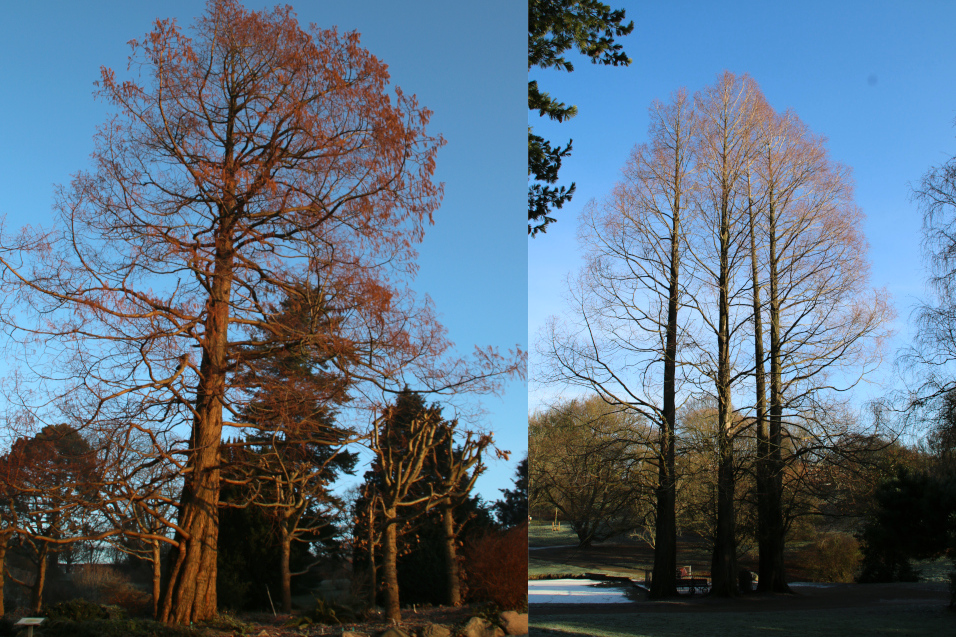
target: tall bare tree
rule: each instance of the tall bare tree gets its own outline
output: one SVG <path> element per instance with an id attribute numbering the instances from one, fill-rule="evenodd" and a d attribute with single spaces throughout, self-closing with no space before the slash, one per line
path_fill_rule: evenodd
<path id="1" fill-rule="evenodd" d="M 733 387 L 751 371 L 749 367 L 739 365 L 741 338 L 750 318 L 749 312 L 743 311 L 745 294 L 751 284 L 745 266 L 749 251 L 749 224 L 746 194 L 746 169 L 753 158 L 763 96 L 751 78 L 724 72 L 714 85 L 698 93 L 695 98 L 700 124 L 697 152 L 701 182 L 699 234 L 691 249 L 703 287 L 710 294 L 695 298 L 694 308 L 708 335 L 714 335 L 716 348 L 708 348 L 704 342 L 697 343 L 700 354 L 698 368 L 712 384 L 717 406 L 716 444 L 718 453 L 716 506 L 717 518 L 711 571 L 713 592 L 718 595 L 735 595 L 737 591 L 735 516 L 734 440 L 743 422 L 736 417 L 733 401 Z"/>
<path id="2" fill-rule="evenodd" d="M 792 111 L 779 114 L 765 108 L 759 152 L 753 164 L 763 248 L 767 294 L 767 315 L 769 331 L 769 391 L 768 426 L 763 441 L 758 430 L 759 472 L 767 477 L 759 502 L 760 590 L 786 592 L 784 553 L 783 471 L 791 450 L 830 444 L 825 438 L 832 428 L 810 425 L 813 401 L 819 401 L 822 389 L 849 389 L 880 360 L 881 344 L 892 312 L 884 292 L 867 289 L 868 267 L 861 212 L 853 203 L 849 171 L 828 158 L 823 139 L 813 135 Z M 784 440 L 790 436 L 815 443 L 794 445 Z M 762 329 L 763 318 L 756 313 L 755 328 Z M 759 371 L 763 366 L 763 356 L 757 355 Z M 754 308 L 761 307 L 755 296 Z"/>
<path id="3" fill-rule="evenodd" d="M 678 349 L 685 326 L 679 322 L 679 312 L 687 297 L 683 257 L 686 230 L 694 196 L 694 156 L 692 142 L 696 126 L 693 106 L 685 91 L 677 91 L 668 105 L 656 101 L 650 109 L 649 143 L 636 146 L 623 172 L 622 180 L 604 202 L 587 207 L 580 233 L 587 252 L 587 264 L 574 290 L 575 322 L 564 326 L 554 320 L 540 349 L 545 361 L 539 378 L 547 382 L 573 384 L 597 393 L 607 403 L 632 410 L 656 425 L 660 434 L 655 442 L 658 470 L 655 557 L 651 593 L 655 598 L 676 595 L 675 428 L 678 394 L 676 381 L 679 364 Z"/>
<path id="4" fill-rule="evenodd" d="M 87 427 L 109 429 L 114 440 L 125 440 L 129 431 L 141 429 L 154 441 L 152 458 L 175 465 L 184 481 L 172 540 L 174 554 L 159 616 L 163 621 L 188 624 L 216 614 L 216 554 L 220 479 L 219 454 L 224 427 L 241 426 L 241 390 L 230 381 L 246 328 L 269 325 L 274 304 L 308 282 L 348 316 L 327 339 L 336 352 L 334 361 L 354 382 L 397 391 L 408 378 L 432 389 L 492 386 L 504 368 L 516 369 L 491 350 L 478 353 L 479 370 L 444 356 L 450 344 L 428 305 L 421 306 L 403 284 L 415 272 L 415 248 L 440 201 L 441 187 L 431 181 L 441 139 L 425 132 L 430 113 L 398 89 L 389 90 L 386 65 L 360 46 L 358 34 L 299 27 L 290 7 L 248 12 L 237 0 L 211 0 L 188 38 L 173 21 L 158 21 L 142 42 L 133 42 L 132 79 L 120 80 L 112 69 L 103 69 L 98 93 L 116 112 L 96 135 L 91 172 L 82 172 L 56 195 L 57 224 L 51 231 L 32 228 L 0 237 L 0 272 L 3 294 L 2 318 L 14 343 L 27 344 L 28 368 L 47 370 L 38 380 L 54 397 L 45 404 L 67 405 Z M 352 392 L 375 410 L 369 388 Z"/>

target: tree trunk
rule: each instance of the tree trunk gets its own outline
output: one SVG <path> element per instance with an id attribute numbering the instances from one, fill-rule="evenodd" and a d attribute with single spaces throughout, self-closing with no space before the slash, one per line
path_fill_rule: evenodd
<path id="1" fill-rule="evenodd" d="M 375 504 L 374 499 L 369 505 L 369 518 L 368 535 L 369 557 L 370 596 L 369 603 L 370 607 L 375 607 L 377 603 L 377 590 L 378 586 L 376 560 L 375 557 L 376 552 L 375 529 L 374 525 L 375 523 L 374 512 Z"/>
<path id="2" fill-rule="evenodd" d="M 395 508 L 385 510 L 385 520 L 383 552 L 386 606 L 386 616 L 388 620 L 401 621 L 399 597 L 399 588 L 397 576 L 397 525 L 396 521 L 397 513 Z"/>
<path id="3" fill-rule="evenodd" d="M 733 441 L 724 425 L 726 421 L 719 415 L 721 430 L 718 434 L 718 452 L 719 456 L 717 482 L 717 515 L 711 571 L 712 581 L 712 594 L 719 596 L 734 596 L 738 594 L 736 559 L 735 520 L 733 449 Z"/>
<path id="4" fill-rule="evenodd" d="M 36 567 L 35 581 L 31 590 L 31 612 L 35 615 L 39 615 L 42 605 L 42 599 L 48 565 L 48 560 L 49 548 L 46 542 L 40 542 L 40 548 L 38 548 L 38 561 Z"/>
<path id="5" fill-rule="evenodd" d="M 768 572 L 766 585 L 761 576 L 760 590 L 776 592 L 791 592 L 786 582 L 784 558 L 785 540 L 785 529 L 782 506 L 782 423 L 783 401 L 782 376 L 782 350 L 780 340 L 780 311 L 778 257 L 776 253 L 776 217 L 771 193 L 769 213 L 770 317 L 770 394 L 769 417 L 769 472 L 767 505 L 768 525 Z"/>
<path id="6" fill-rule="evenodd" d="M 730 252 L 731 246 L 729 190 L 726 186 L 722 198 L 719 238 L 720 244 L 718 294 L 718 366 L 715 386 L 718 403 L 718 441 L 717 514 L 712 563 L 712 594 L 722 596 L 735 596 L 737 592 L 734 492 L 735 488 L 733 438 L 733 416 L 731 396 L 730 343 Z"/>
<path id="7" fill-rule="evenodd" d="M 665 339 L 663 389 L 663 416 L 660 435 L 659 479 L 657 490 L 654 559 L 650 592 L 650 597 L 655 599 L 676 596 L 677 561 L 676 554 L 677 543 L 676 510 L 676 439 L 676 360 L 678 340 L 678 316 L 681 224 L 680 217 L 680 154 L 675 152 L 675 193 L 671 208 L 672 218 L 668 290 L 668 309 Z"/>
<path id="8" fill-rule="evenodd" d="M 651 584 L 649 596 L 656 599 L 676 596 L 677 563 L 676 554 L 676 482 L 674 478 L 674 441 L 673 432 L 661 431 L 664 457 L 660 459 L 659 480 L 657 491 L 655 536 L 654 559 Z"/>
<path id="9" fill-rule="evenodd" d="M 280 559 L 280 574 L 282 585 L 282 610 L 284 614 L 291 614 L 292 610 L 291 589 L 290 557 L 291 551 L 291 536 L 283 523 L 280 523 L 280 548 L 281 552 Z"/>
<path id="10" fill-rule="evenodd" d="M 456 550 L 456 540 L 453 510 L 450 502 L 443 506 L 442 515 L 444 534 L 444 542 L 448 599 L 449 605 L 457 607 L 461 604 L 459 566 Z"/>
<path id="11" fill-rule="evenodd" d="M 755 225 L 752 201 L 748 201 L 753 291 L 754 350 L 755 354 L 756 414 L 755 422 L 756 432 L 756 469 L 755 474 L 757 505 L 758 579 L 758 590 L 762 592 L 769 590 L 769 584 L 772 580 L 771 539 L 770 478 L 771 473 L 770 460 L 769 433 L 767 420 L 766 387 L 764 364 L 763 331 L 758 262 L 755 233 Z"/>
<path id="12" fill-rule="evenodd" d="M 5 567 L 5 557 L 10 536 L 10 533 L 0 533 L 0 617 L 5 616 L 4 595 L 4 583 L 6 570 Z"/>
<path id="13" fill-rule="evenodd" d="M 155 539 L 151 541 L 152 549 L 151 559 L 152 565 L 152 597 L 153 611 L 152 615 L 154 619 L 158 619 L 159 615 L 159 605 L 161 597 L 161 560 L 160 541 Z"/>
<path id="14" fill-rule="evenodd" d="M 216 582 L 217 572 L 218 514 L 220 480 L 220 450 L 222 426 L 222 414 L 228 358 L 229 301 L 231 292 L 234 252 L 231 239 L 232 223 L 222 217 L 217 231 L 216 262 L 207 305 L 202 357 L 189 455 L 181 500 L 179 526 L 183 530 L 177 532 L 178 553 L 171 569 L 170 578 L 163 600 L 161 622 L 187 624 L 213 618 L 217 612 Z"/>

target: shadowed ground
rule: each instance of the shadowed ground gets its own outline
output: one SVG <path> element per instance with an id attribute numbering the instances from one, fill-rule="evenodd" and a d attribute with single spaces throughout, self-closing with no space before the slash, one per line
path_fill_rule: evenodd
<path id="1" fill-rule="evenodd" d="M 948 610 L 948 585 L 943 581 L 951 566 L 946 560 L 917 564 L 929 582 L 882 584 L 834 584 L 823 587 L 794 587 L 794 595 L 750 594 L 731 600 L 697 596 L 668 601 L 638 601 L 614 604 L 530 604 L 530 635 L 617 637 L 725 637 L 805 636 L 836 637 L 863 635 L 925 636 L 956 635 L 956 611 Z M 648 546 L 629 538 L 582 549 L 571 546 L 573 539 L 567 531 L 553 532 L 548 529 L 530 538 L 529 575 L 600 573 L 629 576 L 638 580 L 651 565 L 654 556 Z M 678 544 L 678 564 L 692 566 L 696 575 L 709 571 L 709 552 L 702 542 L 686 536 Z M 804 581 L 811 579 L 811 570 L 806 564 L 812 547 L 797 544 L 787 552 L 789 580 Z M 750 558 L 743 556 L 740 564 L 753 567 Z"/>

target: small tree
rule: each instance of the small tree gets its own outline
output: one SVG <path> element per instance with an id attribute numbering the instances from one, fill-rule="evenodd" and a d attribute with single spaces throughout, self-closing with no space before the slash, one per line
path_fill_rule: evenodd
<path id="1" fill-rule="evenodd" d="M 388 619 L 400 620 L 399 591 L 397 561 L 399 550 L 399 528 L 437 507 L 442 513 L 449 599 L 454 600 L 458 577 L 454 542 L 457 532 L 453 512 L 455 503 L 466 497 L 481 470 L 480 455 L 492 441 L 489 435 L 474 436 L 469 433 L 457 451 L 453 447 L 456 422 L 445 421 L 437 404 L 426 407 L 421 396 L 406 389 L 398 395 L 394 404 L 386 409 L 376 421 L 368 446 L 374 455 L 372 470 L 366 473 L 366 481 L 370 484 L 371 504 L 378 504 L 378 510 L 373 518 L 382 528 L 383 575 Z"/>
<path id="2" fill-rule="evenodd" d="M 242 348 L 239 358 L 241 370 L 234 381 L 250 396 L 240 413 L 245 429 L 252 431 L 243 442 L 232 442 L 224 481 L 243 487 L 234 491 L 229 507 L 257 507 L 271 521 L 278 538 L 282 612 L 291 613 L 291 577 L 306 573 L 313 563 L 294 573 L 290 568 L 292 545 L 296 542 L 312 543 L 323 536 L 345 505 L 329 489 L 340 472 L 352 473 L 357 456 L 342 449 L 355 434 L 335 424 L 336 409 L 347 401 L 348 377 L 344 371 L 350 366 L 346 355 L 330 343 L 342 319 L 339 312 L 329 308 L 326 296 L 315 288 L 299 287 L 287 296 L 273 314 L 273 320 L 257 329 L 252 341 Z"/>
<path id="3" fill-rule="evenodd" d="M 655 467 L 646 443 L 650 441 L 650 433 L 641 419 L 628 412 L 606 405 L 601 398 L 593 397 L 585 401 L 574 400 L 553 406 L 545 412 L 533 415 L 529 423 L 529 447 L 530 475 L 537 498 L 558 509 L 577 535 L 580 548 L 633 530 L 646 519 L 647 508 L 653 508 L 653 501 L 645 495 L 653 490 Z"/>
<path id="4" fill-rule="evenodd" d="M 895 475 L 881 484 L 875 493 L 876 507 L 858 536 L 862 545 L 863 559 L 860 582 L 916 581 L 919 575 L 912 567 L 909 560 L 933 558 L 946 554 L 956 558 L 956 528 L 953 524 L 956 519 L 956 476 L 951 470 L 947 475 L 935 476 L 927 472 L 912 471 L 900 466 Z"/>
<path id="5" fill-rule="evenodd" d="M 31 590 L 31 612 L 40 613 L 48 566 L 59 545 L 69 540 L 71 536 L 83 535 L 86 528 L 84 511 L 89 509 L 96 493 L 99 469 L 94 452 L 87 441 L 74 429 L 68 425 L 45 426 L 34 438 L 21 438 L 15 441 L 9 453 L 3 460 L 7 482 L 17 519 L 17 536 L 22 547 L 27 549 L 35 568 L 34 580 L 30 583 L 17 581 Z"/>

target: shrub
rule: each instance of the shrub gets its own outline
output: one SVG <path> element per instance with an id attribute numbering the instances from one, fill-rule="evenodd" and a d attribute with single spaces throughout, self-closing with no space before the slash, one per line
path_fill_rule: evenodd
<path id="1" fill-rule="evenodd" d="M 128 608 L 133 614 L 148 613 L 151 609 L 151 595 L 135 586 L 127 575 L 110 566 L 100 565 L 87 565 L 73 575 L 73 580 L 85 598 L 97 603 Z"/>
<path id="2" fill-rule="evenodd" d="M 817 581 L 845 583 L 853 582 L 859 569 L 862 557 L 859 541 L 851 535 L 840 533 L 827 533 L 817 539 L 813 548 L 814 554 L 810 562 L 810 569 L 813 576 Z"/>
<path id="3" fill-rule="evenodd" d="M 202 627 L 213 629 L 219 631 L 228 632 L 233 635 L 249 635 L 253 633 L 254 627 L 244 622 L 232 613 L 226 612 L 220 612 L 213 619 L 202 622 Z"/>
<path id="4" fill-rule="evenodd" d="M 44 637 L 202 637 L 205 633 L 200 630 L 184 626 L 164 624 L 150 620 L 112 619 L 95 619 L 76 622 L 62 619 L 55 619 L 46 621 L 42 628 Z"/>
<path id="5" fill-rule="evenodd" d="M 109 613 L 107 609 L 100 605 L 84 599 L 79 598 L 49 606 L 46 610 L 46 617 L 51 620 L 55 619 L 59 619 L 76 622 L 94 619 L 109 619 Z"/>
<path id="6" fill-rule="evenodd" d="M 488 533 L 468 543 L 465 549 L 465 569 L 468 599 L 472 601 L 485 602 L 493 602 L 503 609 L 523 609 L 527 607 L 527 549 L 528 527 L 526 523 L 506 531 Z"/>

